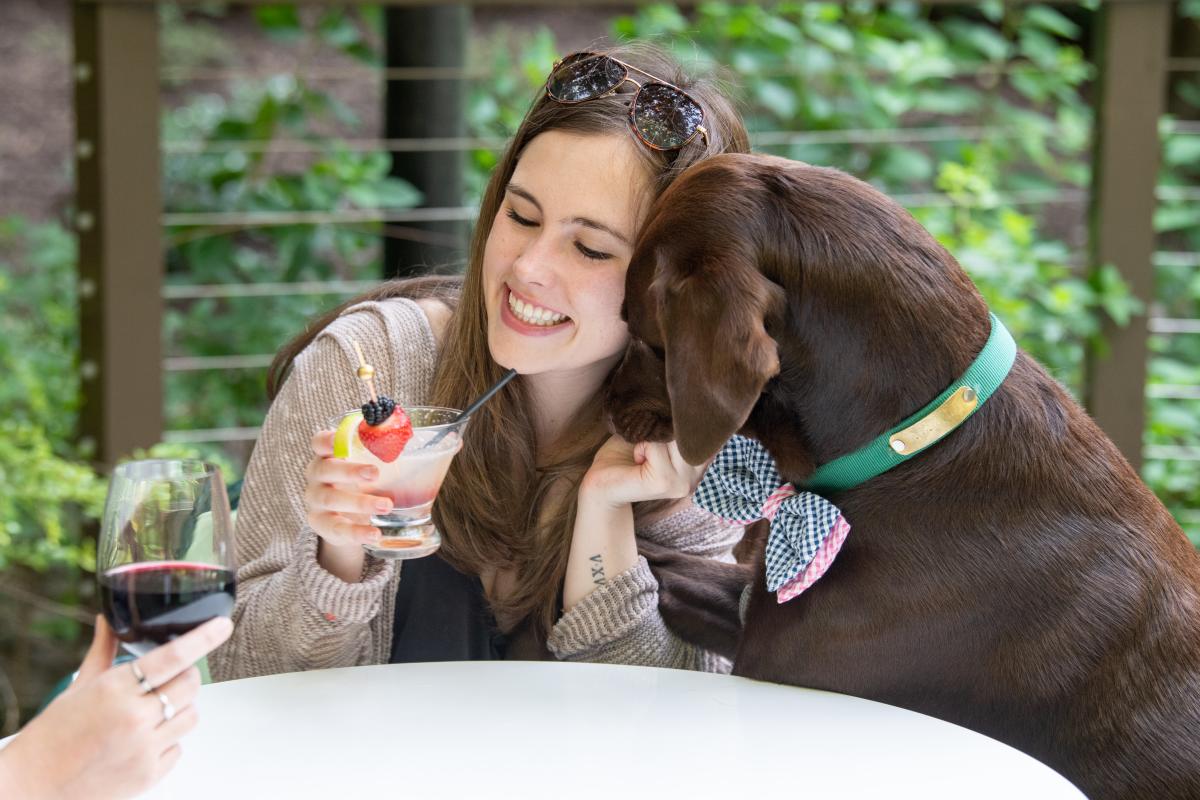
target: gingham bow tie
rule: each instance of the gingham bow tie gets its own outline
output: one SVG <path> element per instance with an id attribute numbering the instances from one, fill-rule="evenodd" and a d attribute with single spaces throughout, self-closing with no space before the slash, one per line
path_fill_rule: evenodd
<path id="1" fill-rule="evenodd" d="M 796 491 L 792 485 L 784 483 L 770 455 L 757 440 L 735 435 L 727 442 L 705 474 L 695 494 L 694 503 L 713 514 L 734 522 L 747 523 L 764 518 L 770 520 L 770 530 L 765 552 L 766 584 L 768 591 L 777 592 L 777 601 L 782 603 L 797 596 L 823 575 L 840 548 L 850 527 L 837 507 L 822 497 L 808 492 Z"/>

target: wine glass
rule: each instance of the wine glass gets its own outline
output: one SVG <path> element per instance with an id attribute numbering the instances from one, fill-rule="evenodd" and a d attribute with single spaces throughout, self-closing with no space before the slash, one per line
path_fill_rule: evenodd
<path id="1" fill-rule="evenodd" d="M 230 506 L 220 471 L 215 465 L 193 460 L 141 460 L 120 464 L 113 472 L 104 509 L 97 558 L 98 581 L 104 615 L 126 649 L 139 656 L 213 618 L 232 615 L 235 592 L 235 564 Z"/>

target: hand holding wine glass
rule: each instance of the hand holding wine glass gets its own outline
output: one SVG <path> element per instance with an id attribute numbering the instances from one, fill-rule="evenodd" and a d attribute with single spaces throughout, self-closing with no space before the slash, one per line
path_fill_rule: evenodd
<path id="1" fill-rule="evenodd" d="M 200 686 L 200 675 L 193 663 L 226 640 L 233 629 L 228 618 L 216 618 L 138 660 L 138 669 L 154 691 L 145 692 L 130 662 L 111 666 L 119 643 L 104 619 L 98 617 L 95 637 L 73 684 L 22 730 L 0 754 L 0 796 L 39 800 L 75 797 L 104 800 L 137 796 L 159 780 L 177 761 L 181 752 L 179 742 L 198 722 L 193 700 Z M 165 696 L 174 713 L 166 720 L 159 695 Z"/>

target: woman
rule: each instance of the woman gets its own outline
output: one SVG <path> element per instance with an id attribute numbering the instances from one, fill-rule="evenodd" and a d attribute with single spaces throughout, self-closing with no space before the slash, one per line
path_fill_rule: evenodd
<path id="1" fill-rule="evenodd" d="M 194 663 L 230 636 L 230 619 L 219 617 L 131 662 L 111 666 L 117 651 L 117 638 L 102 616 L 97 618 L 94 639 L 73 683 L 0 752 L 0 797 L 28 800 L 55 800 L 66 797 L 99 800 L 134 797 L 152 786 L 175 765 L 181 753 L 179 740 L 195 727 L 198 719 L 193 702 L 200 685 L 200 674 Z"/>
<path id="2" fill-rule="evenodd" d="M 655 197 L 686 167 L 713 153 L 748 150 L 743 124 L 717 89 L 686 78 L 672 61 L 653 50 L 572 56 L 557 65 L 490 178 L 464 278 L 391 283 L 332 312 L 278 355 L 268 386 L 276 394 L 246 475 L 237 530 L 240 564 L 235 635 L 212 659 L 217 678 L 392 661 L 543 657 L 716 670 L 727 665 L 670 634 L 657 610 L 657 583 L 636 548 L 636 537 L 725 560 L 742 532 L 696 510 L 687 499 L 699 477 L 671 444 L 632 444 L 607 436 L 600 409 L 602 391 L 629 338 L 620 314 L 625 273 L 641 218 Z M 361 343 L 383 392 L 403 405 L 427 403 L 462 408 L 511 367 L 520 375 L 475 414 L 434 509 L 445 542 L 437 555 L 398 563 L 366 556 L 361 545 L 379 537 L 368 516 L 391 508 L 389 500 L 362 492 L 374 469 L 332 459 L 332 431 L 313 432 L 363 400 L 353 343 Z"/>

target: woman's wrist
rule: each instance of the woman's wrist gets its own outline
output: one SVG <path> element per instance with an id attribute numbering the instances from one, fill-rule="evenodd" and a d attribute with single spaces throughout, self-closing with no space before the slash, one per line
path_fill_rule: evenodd
<path id="1" fill-rule="evenodd" d="M 586 473 L 580 484 L 578 495 L 578 504 L 600 511 L 621 511 L 632 503 L 616 495 L 610 487 L 606 486 L 600 481 L 591 477 L 592 473 Z"/>
<path id="2" fill-rule="evenodd" d="M 637 554 L 632 507 L 631 503 L 613 499 L 594 487 L 588 490 L 581 484 L 578 498 L 573 537 L 563 589 L 563 609 L 568 611 L 585 597 L 637 562 Z"/>
<path id="3" fill-rule="evenodd" d="M 319 565 L 328 572 L 346 583 L 358 583 L 361 579 L 366 556 L 366 552 L 360 544 L 356 543 L 341 547 L 330 545 L 328 541 L 318 537 L 317 554 L 317 560 Z"/>

